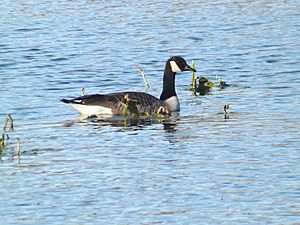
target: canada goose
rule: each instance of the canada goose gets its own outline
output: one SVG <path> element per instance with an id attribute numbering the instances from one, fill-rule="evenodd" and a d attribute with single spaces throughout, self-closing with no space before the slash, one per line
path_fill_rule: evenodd
<path id="1" fill-rule="evenodd" d="M 141 92 L 123 92 L 104 94 L 100 94 L 84 95 L 70 100 L 66 99 L 62 99 L 61 102 L 67 103 L 71 105 L 82 114 L 88 116 L 104 114 L 123 114 L 125 105 L 123 103 L 129 101 L 134 102 L 137 113 L 144 114 L 162 113 L 169 114 L 174 111 L 179 111 L 180 107 L 178 98 L 175 89 L 175 74 L 184 71 L 192 71 L 196 72 L 196 70 L 190 67 L 182 57 L 178 56 L 173 56 L 167 60 L 165 67 L 163 79 L 163 87 L 161 95 L 159 99 L 147 93 Z"/>

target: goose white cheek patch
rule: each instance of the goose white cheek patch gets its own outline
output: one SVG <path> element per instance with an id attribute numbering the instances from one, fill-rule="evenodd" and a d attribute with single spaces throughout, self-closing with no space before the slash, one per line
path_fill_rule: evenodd
<path id="1" fill-rule="evenodd" d="M 178 66 L 175 61 L 170 61 L 170 65 L 171 65 L 172 72 L 177 73 L 177 72 L 181 72 L 181 70 Z"/>

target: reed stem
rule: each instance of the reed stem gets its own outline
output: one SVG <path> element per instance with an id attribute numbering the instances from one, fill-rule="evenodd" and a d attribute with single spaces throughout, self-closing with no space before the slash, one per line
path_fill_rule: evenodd
<path id="1" fill-rule="evenodd" d="M 195 90 L 196 86 L 195 77 L 195 73 L 196 72 L 192 71 L 192 89 Z M 193 59 L 192 64 L 192 68 L 195 69 L 195 62 Z"/>
<path id="2" fill-rule="evenodd" d="M 150 84 L 148 82 L 146 78 L 146 76 L 143 70 L 136 64 L 134 64 L 134 65 L 141 74 L 143 78 L 145 85 L 147 88 L 150 88 Z"/>

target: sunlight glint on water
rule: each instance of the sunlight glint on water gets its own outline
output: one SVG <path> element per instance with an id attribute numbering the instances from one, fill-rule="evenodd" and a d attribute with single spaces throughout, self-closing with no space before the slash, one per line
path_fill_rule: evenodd
<path id="1" fill-rule="evenodd" d="M 300 201 L 299 188 L 300 81 L 299 6 L 298 1 L 250 1 L 242 2 L 220 1 L 174 1 L 170 2 L 156 1 L 134 1 L 129 3 L 109 1 L 6 1 L 1 2 L 0 14 L 3 22 L 0 28 L 0 87 L 1 97 L 0 118 L 3 122 L 8 112 L 13 115 L 16 131 L 10 135 L 11 146 L 15 146 L 16 137 L 20 137 L 22 153 L 20 162 L 11 158 L 14 151 L 13 147 L 2 154 L 0 192 L 0 218 L 8 224 L 77 224 L 299 224 Z M 187 89 L 191 76 L 188 72 L 177 76 L 177 93 L 180 100 L 181 112 L 164 123 L 156 121 L 125 126 L 123 121 L 81 120 L 77 112 L 58 100 L 62 98 L 79 96 L 81 87 L 85 87 L 87 93 L 106 93 L 126 90 L 146 91 L 156 96 L 160 95 L 164 63 L 171 55 L 181 55 L 190 63 L 195 60 L 197 73 L 215 81 L 215 76 L 219 74 L 225 82 L 238 86 L 215 91 L 205 96 L 192 96 Z M 151 88 L 146 90 L 141 76 L 134 66 L 137 62 L 146 73 Z M 230 104 L 229 120 L 224 120 L 223 109 L 224 104 Z"/>

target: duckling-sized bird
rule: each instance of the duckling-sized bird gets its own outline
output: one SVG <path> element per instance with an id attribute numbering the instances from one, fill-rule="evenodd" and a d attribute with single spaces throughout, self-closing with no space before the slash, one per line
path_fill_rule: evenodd
<path id="1" fill-rule="evenodd" d="M 130 102 L 135 104 L 135 108 L 139 114 L 157 114 L 161 113 L 170 115 L 172 112 L 181 110 L 180 109 L 179 101 L 175 89 L 175 74 L 184 71 L 196 71 L 195 69 L 191 68 L 183 58 L 179 56 L 173 56 L 167 60 L 165 67 L 163 79 L 163 88 L 159 99 L 147 93 L 141 92 L 123 92 L 104 94 L 99 94 L 85 95 L 72 99 L 62 99 L 61 101 L 72 106 L 82 114 L 87 116 L 100 115 L 124 115 L 124 107 L 128 107 L 126 103 Z"/>

